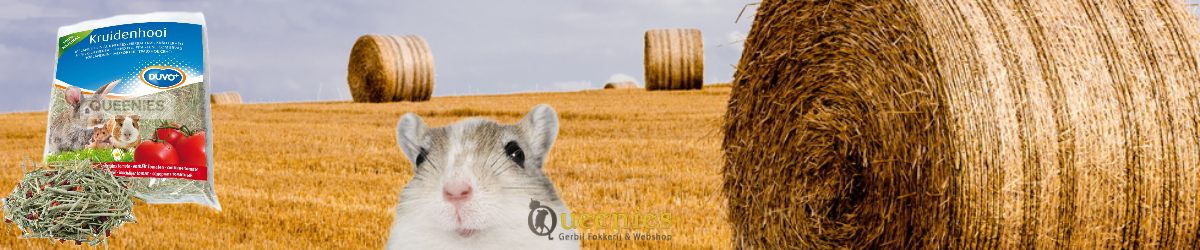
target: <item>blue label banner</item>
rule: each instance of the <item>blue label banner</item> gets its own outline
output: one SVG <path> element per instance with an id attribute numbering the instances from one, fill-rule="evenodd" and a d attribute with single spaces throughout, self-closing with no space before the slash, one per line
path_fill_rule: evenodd
<path id="1" fill-rule="evenodd" d="M 198 77 L 204 74 L 202 26 L 195 24 L 168 22 L 147 22 L 106 27 L 92 30 L 86 33 L 76 33 L 87 36 L 73 38 L 74 44 L 65 49 L 57 60 L 56 79 L 64 83 L 87 90 L 94 90 L 114 80 L 121 81 L 109 94 L 132 95 L 146 94 L 148 90 L 157 90 L 174 88 L 186 83 L 189 78 Z"/>

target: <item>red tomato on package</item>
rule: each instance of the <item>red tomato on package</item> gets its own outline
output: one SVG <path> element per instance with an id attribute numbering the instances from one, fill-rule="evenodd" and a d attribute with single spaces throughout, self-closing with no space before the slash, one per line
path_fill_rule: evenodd
<path id="1" fill-rule="evenodd" d="M 180 161 L 180 164 L 188 165 L 205 166 L 207 165 L 206 152 L 206 136 L 205 132 L 198 132 L 193 135 L 182 138 L 176 143 L 174 144 L 178 153 Z"/>
<path id="2" fill-rule="evenodd" d="M 176 144 L 179 139 L 185 137 L 183 133 L 179 130 L 174 128 L 162 127 L 156 128 L 157 138 L 166 142 L 173 145 Z M 179 124 L 171 123 L 172 126 L 179 127 Z"/>
<path id="3" fill-rule="evenodd" d="M 179 158 L 175 148 L 168 143 L 164 142 L 158 142 L 150 140 L 141 142 L 134 152 L 134 161 L 138 162 L 164 164 L 179 164 Z"/>

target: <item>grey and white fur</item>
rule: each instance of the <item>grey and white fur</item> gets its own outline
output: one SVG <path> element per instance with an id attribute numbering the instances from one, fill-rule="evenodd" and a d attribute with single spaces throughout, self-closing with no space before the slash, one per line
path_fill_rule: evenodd
<path id="1" fill-rule="evenodd" d="M 567 241 L 540 236 L 531 231 L 527 218 L 530 213 L 530 200 L 535 200 L 561 214 L 572 213 L 557 193 L 553 183 L 541 168 L 558 133 L 558 116 L 550 106 L 543 104 L 535 107 L 517 124 L 502 125 L 490 120 L 471 118 L 443 127 L 429 128 L 418 115 L 410 113 L 403 116 L 397 125 L 397 141 L 404 154 L 413 164 L 414 177 L 403 189 L 387 245 L 387 249 L 580 249 L 579 241 Z M 551 236 L 576 234 L 575 230 L 558 226 Z"/>
<path id="2" fill-rule="evenodd" d="M 72 86 L 67 88 L 63 93 L 63 97 L 68 107 L 52 120 L 47 131 L 47 153 L 54 153 L 72 151 L 85 148 L 94 134 L 94 128 L 105 125 L 107 118 L 102 103 L 106 95 L 121 81 L 117 79 L 99 88 L 90 96 L 83 96 L 82 90 L 78 87 Z"/>

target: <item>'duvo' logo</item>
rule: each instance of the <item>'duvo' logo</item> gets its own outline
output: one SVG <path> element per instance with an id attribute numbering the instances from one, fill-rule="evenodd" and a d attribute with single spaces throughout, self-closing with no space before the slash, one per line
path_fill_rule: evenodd
<path id="1" fill-rule="evenodd" d="M 166 66 L 149 66 L 142 70 L 140 74 L 140 77 L 144 83 L 152 87 L 160 89 L 168 89 L 180 85 L 186 80 L 186 76 L 182 71 L 177 68 Z"/>
<path id="2" fill-rule="evenodd" d="M 554 240 L 552 236 L 550 236 L 558 224 L 557 218 L 554 211 L 550 207 L 542 205 L 539 201 L 531 199 L 531 202 L 529 206 L 530 211 L 527 217 L 529 228 L 535 235 L 542 236 L 547 236 L 550 240 Z M 550 217 L 550 223 L 546 224 L 546 217 Z"/>

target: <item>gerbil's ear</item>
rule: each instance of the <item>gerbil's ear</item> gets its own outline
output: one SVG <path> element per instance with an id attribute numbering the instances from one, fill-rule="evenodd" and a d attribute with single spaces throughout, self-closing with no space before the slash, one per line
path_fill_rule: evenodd
<path id="1" fill-rule="evenodd" d="M 134 114 L 129 115 L 129 117 L 133 119 L 133 124 L 136 126 L 134 127 L 138 126 L 138 123 L 140 119 L 140 115 Z"/>
<path id="2" fill-rule="evenodd" d="M 397 141 L 399 146 L 408 159 L 413 163 L 414 169 L 418 164 L 418 156 L 421 152 L 420 143 L 427 129 L 427 125 L 423 121 L 418 115 L 411 113 L 406 113 L 400 120 L 397 126 Z"/>
<path id="3" fill-rule="evenodd" d="M 77 107 L 79 104 L 82 92 L 80 88 L 72 86 L 67 88 L 64 92 L 64 98 L 66 103 L 71 107 Z"/>
<path id="4" fill-rule="evenodd" d="M 538 161 L 542 160 L 553 144 L 559 131 L 557 114 L 548 104 L 540 104 L 532 109 L 521 121 L 519 125 L 526 135 L 530 144 L 525 151 L 529 152 L 528 157 L 534 158 Z"/>
<path id="5" fill-rule="evenodd" d="M 120 81 L 120 79 L 117 79 L 107 84 L 96 90 L 96 91 L 92 96 L 92 98 L 96 100 L 100 100 L 104 98 Z"/>

